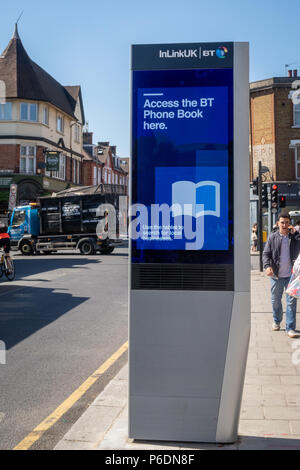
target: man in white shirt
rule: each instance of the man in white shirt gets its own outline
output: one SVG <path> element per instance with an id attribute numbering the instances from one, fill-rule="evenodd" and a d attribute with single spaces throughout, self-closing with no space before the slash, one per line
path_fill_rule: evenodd
<path id="1" fill-rule="evenodd" d="M 300 251 L 300 235 L 291 224 L 290 218 L 288 214 L 280 214 L 278 222 L 279 229 L 271 233 L 266 244 L 263 254 L 263 266 L 267 275 L 271 281 L 271 297 L 273 313 L 273 330 L 279 332 L 283 314 L 282 303 L 283 290 L 287 288 L 292 272 L 293 265 Z M 295 331 L 296 325 L 296 311 L 297 299 L 286 294 L 286 330 L 289 337 L 294 338 L 298 336 Z"/>

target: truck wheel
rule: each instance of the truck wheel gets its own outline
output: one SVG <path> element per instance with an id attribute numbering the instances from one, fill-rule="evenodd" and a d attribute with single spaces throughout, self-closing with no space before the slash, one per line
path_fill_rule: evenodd
<path id="1" fill-rule="evenodd" d="M 88 240 L 86 240 L 81 243 L 79 248 L 81 253 L 81 254 L 86 255 L 91 255 L 95 253 L 94 247 L 92 242 Z"/>
<path id="2" fill-rule="evenodd" d="M 20 247 L 20 250 L 22 254 L 28 256 L 33 255 L 34 252 L 31 243 L 28 241 L 23 241 Z"/>
<path id="3" fill-rule="evenodd" d="M 105 255 L 110 254 L 114 251 L 114 247 L 107 247 L 100 249 L 100 254 L 104 254 Z"/>

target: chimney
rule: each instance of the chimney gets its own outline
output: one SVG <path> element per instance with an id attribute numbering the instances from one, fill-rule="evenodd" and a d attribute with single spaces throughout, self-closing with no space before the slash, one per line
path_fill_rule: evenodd
<path id="1" fill-rule="evenodd" d="M 288 77 L 292 77 L 292 70 L 288 70 Z"/>
<path id="2" fill-rule="evenodd" d="M 297 70 L 293 70 L 293 76 L 296 77 L 297 77 Z"/>
<path id="3" fill-rule="evenodd" d="M 93 136 L 93 132 L 83 132 L 83 144 L 91 145 L 92 144 Z"/>

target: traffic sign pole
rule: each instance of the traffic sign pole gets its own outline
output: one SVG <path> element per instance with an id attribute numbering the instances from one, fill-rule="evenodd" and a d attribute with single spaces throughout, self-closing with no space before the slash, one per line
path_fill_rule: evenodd
<path id="1" fill-rule="evenodd" d="M 259 161 L 258 172 L 258 240 L 259 258 L 260 272 L 264 271 L 263 270 L 262 255 L 263 248 L 262 229 L 262 168 L 261 161 Z"/>

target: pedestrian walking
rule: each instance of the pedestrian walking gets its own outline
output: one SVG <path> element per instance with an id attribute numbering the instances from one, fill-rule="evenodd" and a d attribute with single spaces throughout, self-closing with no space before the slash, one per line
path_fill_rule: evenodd
<path id="1" fill-rule="evenodd" d="M 299 233 L 300 231 L 300 221 L 299 219 L 296 223 L 295 228 Z"/>
<path id="2" fill-rule="evenodd" d="M 270 278 L 271 286 L 271 298 L 273 314 L 273 331 L 279 331 L 283 315 L 282 302 L 282 296 L 284 291 L 287 287 L 292 273 L 292 267 L 300 252 L 300 234 L 291 224 L 290 215 L 281 212 L 278 219 L 278 230 L 272 232 L 269 236 L 262 255 L 263 263 L 263 267 L 266 273 Z M 295 331 L 296 325 L 296 315 L 297 299 L 286 294 L 286 331 L 289 337 L 294 338 L 298 336 Z"/>
<path id="3" fill-rule="evenodd" d="M 252 225 L 251 243 L 251 250 L 252 252 L 256 252 L 257 250 L 258 237 L 257 236 L 257 223 L 256 223 Z"/>

